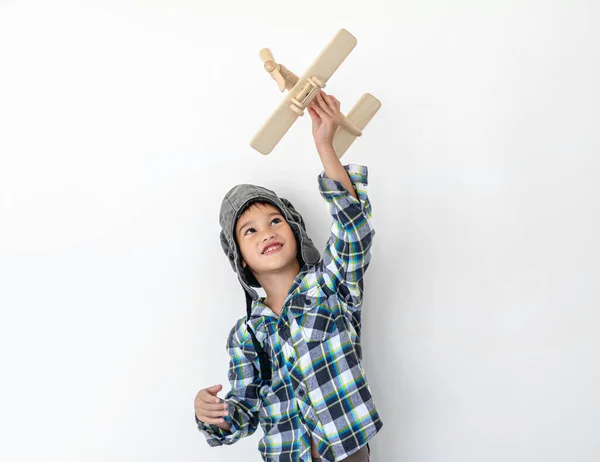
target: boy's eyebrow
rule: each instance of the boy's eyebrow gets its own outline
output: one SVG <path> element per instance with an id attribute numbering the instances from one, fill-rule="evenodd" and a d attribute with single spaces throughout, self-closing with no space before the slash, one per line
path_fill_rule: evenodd
<path id="1" fill-rule="evenodd" d="M 254 223 L 254 221 L 249 221 L 247 222 L 246 222 L 241 226 L 238 229 L 238 233 L 242 231 L 242 229 Z M 274 212 L 267 215 L 270 217 L 277 215 L 283 215 L 279 212 Z"/>

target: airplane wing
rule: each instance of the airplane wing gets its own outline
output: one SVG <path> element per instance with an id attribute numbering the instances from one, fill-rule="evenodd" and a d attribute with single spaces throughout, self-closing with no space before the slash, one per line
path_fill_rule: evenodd
<path id="1" fill-rule="evenodd" d="M 308 77 L 315 76 L 325 84 L 350 53 L 357 43 L 356 38 L 345 29 L 341 28 L 300 78 L 294 87 L 285 95 L 284 99 L 250 142 L 251 146 L 262 154 L 269 154 L 293 124 L 299 116 L 290 108 L 292 98 L 306 85 Z"/>

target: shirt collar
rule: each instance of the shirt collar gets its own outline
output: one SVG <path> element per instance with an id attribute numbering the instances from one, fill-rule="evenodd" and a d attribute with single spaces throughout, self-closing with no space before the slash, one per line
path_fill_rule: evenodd
<path id="1" fill-rule="evenodd" d="M 281 313 L 284 313 L 287 305 L 289 305 L 289 300 L 300 291 L 302 286 L 301 283 L 303 279 L 308 272 L 310 268 L 306 263 L 300 270 L 298 274 L 295 278 L 284 302 Z M 273 317 L 277 319 L 278 317 L 269 307 L 264 304 L 264 297 L 260 297 L 252 302 L 251 311 L 251 318 L 260 318 L 264 316 Z"/>

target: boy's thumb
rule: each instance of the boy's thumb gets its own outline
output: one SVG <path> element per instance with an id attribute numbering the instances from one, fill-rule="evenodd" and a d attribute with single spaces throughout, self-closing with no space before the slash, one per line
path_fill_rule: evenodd
<path id="1" fill-rule="evenodd" d="M 222 384 L 218 384 L 211 387 L 208 387 L 207 390 L 209 393 L 214 394 L 218 393 L 222 388 Z"/>

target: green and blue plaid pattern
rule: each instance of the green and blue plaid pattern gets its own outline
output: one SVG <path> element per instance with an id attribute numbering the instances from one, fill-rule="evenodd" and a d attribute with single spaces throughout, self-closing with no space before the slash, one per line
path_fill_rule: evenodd
<path id="1" fill-rule="evenodd" d="M 250 319 L 240 318 L 228 336 L 227 349 L 230 356 L 228 377 L 232 388 L 225 398 L 230 413 L 224 418 L 231 426 L 230 433 L 196 420 L 200 432 L 205 433 L 209 446 L 232 445 L 241 438 L 253 434 L 260 423 L 265 435 L 259 442 L 259 451 L 264 461 L 291 462 L 311 461 L 310 436 L 312 436 L 324 462 L 340 461 L 363 447 L 383 426 L 372 397 L 361 362 L 361 309 L 363 297 L 363 275 L 369 265 L 372 240 L 375 233 L 371 221 L 371 205 L 367 195 L 368 171 L 366 166 L 352 164 L 345 166 L 359 199 L 355 199 L 341 183 L 327 178 L 323 171 L 318 177 L 320 192 L 328 204 L 333 219 L 332 230 L 321 261 L 312 267 L 303 266 L 288 293 L 279 318 L 259 299 L 253 303 Z M 248 324 L 269 356 L 273 378 L 268 382 L 258 379 L 260 364 L 247 329 Z"/>

